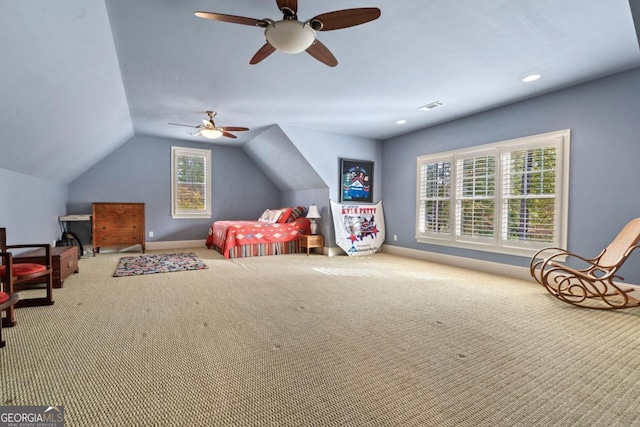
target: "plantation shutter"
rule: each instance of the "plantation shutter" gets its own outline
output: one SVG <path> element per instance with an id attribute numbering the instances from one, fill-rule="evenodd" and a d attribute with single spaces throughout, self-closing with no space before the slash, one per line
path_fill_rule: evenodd
<path id="1" fill-rule="evenodd" d="M 543 247 L 566 247 L 568 218 L 570 129 L 467 148 L 417 157 L 416 238 L 417 242 L 529 257 Z"/>
<path id="2" fill-rule="evenodd" d="M 178 188 L 178 208 L 185 210 L 203 210 L 206 205 L 206 160 L 203 156 L 188 154 L 178 155 L 177 161 L 178 165 L 178 174 L 177 178 Z"/>
<path id="3" fill-rule="evenodd" d="M 457 235 L 474 239 L 481 238 L 495 238 L 496 186 L 496 150 L 491 150 L 490 152 L 468 156 L 460 156 L 457 161 L 456 178 L 457 195 L 456 200 L 456 213 Z"/>
<path id="4" fill-rule="evenodd" d="M 417 188 L 419 193 L 419 202 L 417 215 L 419 219 L 419 234 L 426 235 L 433 235 L 449 236 L 451 232 L 451 219 L 452 177 L 451 170 L 452 162 L 447 160 L 442 159 L 442 161 L 430 162 L 419 165 L 419 171 Z"/>
<path id="5" fill-rule="evenodd" d="M 207 217 L 211 216 L 210 183 L 210 150 L 204 150 L 172 147 L 172 218 L 192 218 Z"/>
<path id="6" fill-rule="evenodd" d="M 557 185 L 558 145 L 546 143 L 542 145 L 513 150 L 505 153 L 504 158 L 504 170 L 503 191 L 504 197 L 503 216 L 505 224 L 503 231 L 502 239 L 511 242 L 526 242 L 551 244 L 555 241 L 558 206 L 556 198 L 557 194 Z"/>

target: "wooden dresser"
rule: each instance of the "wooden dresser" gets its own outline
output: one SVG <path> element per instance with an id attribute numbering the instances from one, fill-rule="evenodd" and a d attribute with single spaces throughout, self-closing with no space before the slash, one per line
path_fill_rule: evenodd
<path id="1" fill-rule="evenodd" d="M 144 254 L 145 250 L 145 207 L 144 203 L 93 203 L 92 211 L 92 235 L 93 255 L 100 251 L 100 247 L 107 246 L 129 246 L 140 245 Z"/>

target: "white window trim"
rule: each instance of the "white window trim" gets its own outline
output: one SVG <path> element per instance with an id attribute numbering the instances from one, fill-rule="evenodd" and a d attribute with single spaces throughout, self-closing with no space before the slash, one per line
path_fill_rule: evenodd
<path id="1" fill-rule="evenodd" d="M 416 237 L 416 242 L 519 256 L 530 257 L 541 248 L 552 246 L 566 248 L 568 227 L 570 142 L 570 129 L 564 130 L 515 139 L 463 149 L 417 157 L 416 182 Z M 556 145 L 557 149 L 556 175 L 561 180 L 556 186 L 555 190 L 556 210 L 554 214 L 556 235 L 552 243 L 519 242 L 517 245 L 502 239 L 503 209 L 502 181 L 503 175 L 503 153 L 525 149 L 545 146 Z M 459 236 L 456 232 L 457 224 L 455 223 L 457 196 L 457 164 L 459 159 L 478 156 L 493 150 L 497 151 L 496 166 L 496 191 L 500 192 L 496 198 L 495 215 L 496 226 L 494 238 L 474 238 L 467 236 Z M 452 176 L 452 192 L 450 215 L 450 234 L 420 233 L 420 193 L 421 187 L 420 166 L 427 164 L 437 163 L 445 161 L 451 162 Z"/>
<path id="2" fill-rule="evenodd" d="M 211 202 L 211 152 L 210 150 L 172 146 L 171 149 L 171 215 L 173 219 L 198 219 L 211 218 L 212 213 Z M 192 211 L 182 210 L 178 211 L 177 206 L 177 195 L 176 191 L 177 183 L 177 162 L 178 156 L 198 156 L 205 157 L 206 165 L 206 203 L 205 210 L 190 210 Z"/>

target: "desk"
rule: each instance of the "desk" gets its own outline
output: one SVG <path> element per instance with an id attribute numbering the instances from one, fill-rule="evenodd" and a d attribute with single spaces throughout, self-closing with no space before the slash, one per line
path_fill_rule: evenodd
<path id="1" fill-rule="evenodd" d="M 323 248 L 323 235 L 299 235 L 299 247 L 302 252 L 302 247 L 306 248 L 307 254 L 308 256 L 311 248 Z"/>
<path id="2" fill-rule="evenodd" d="M 80 215 L 73 215 L 59 216 L 58 219 L 60 222 L 79 221 L 91 221 L 92 215 L 90 214 L 82 214 Z"/>
<path id="3" fill-rule="evenodd" d="M 61 240 L 65 240 L 70 236 L 66 236 L 67 233 L 69 233 L 73 239 L 77 240 L 79 246 L 82 250 L 82 253 L 77 254 L 81 257 L 84 255 L 84 247 L 78 236 L 69 229 L 69 222 L 86 222 L 88 227 L 89 235 L 89 240 L 91 243 L 92 237 L 92 214 L 78 214 L 76 215 L 71 215 L 59 216 L 58 219 L 62 232 L 62 236 Z"/>

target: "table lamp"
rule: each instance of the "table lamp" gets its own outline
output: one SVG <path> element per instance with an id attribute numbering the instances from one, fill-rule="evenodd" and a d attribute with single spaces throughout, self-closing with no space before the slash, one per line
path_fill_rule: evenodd
<path id="1" fill-rule="evenodd" d="M 310 224 L 310 230 L 312 235 L 313 235 L 317 234 L 317 225 L 315 220 L 321 218 L 321 217 L 320 213 L 316 205 L 311 205 L 308 210 L 306 217 L 306 218 L 310 219 L 311 223 Z"/>

